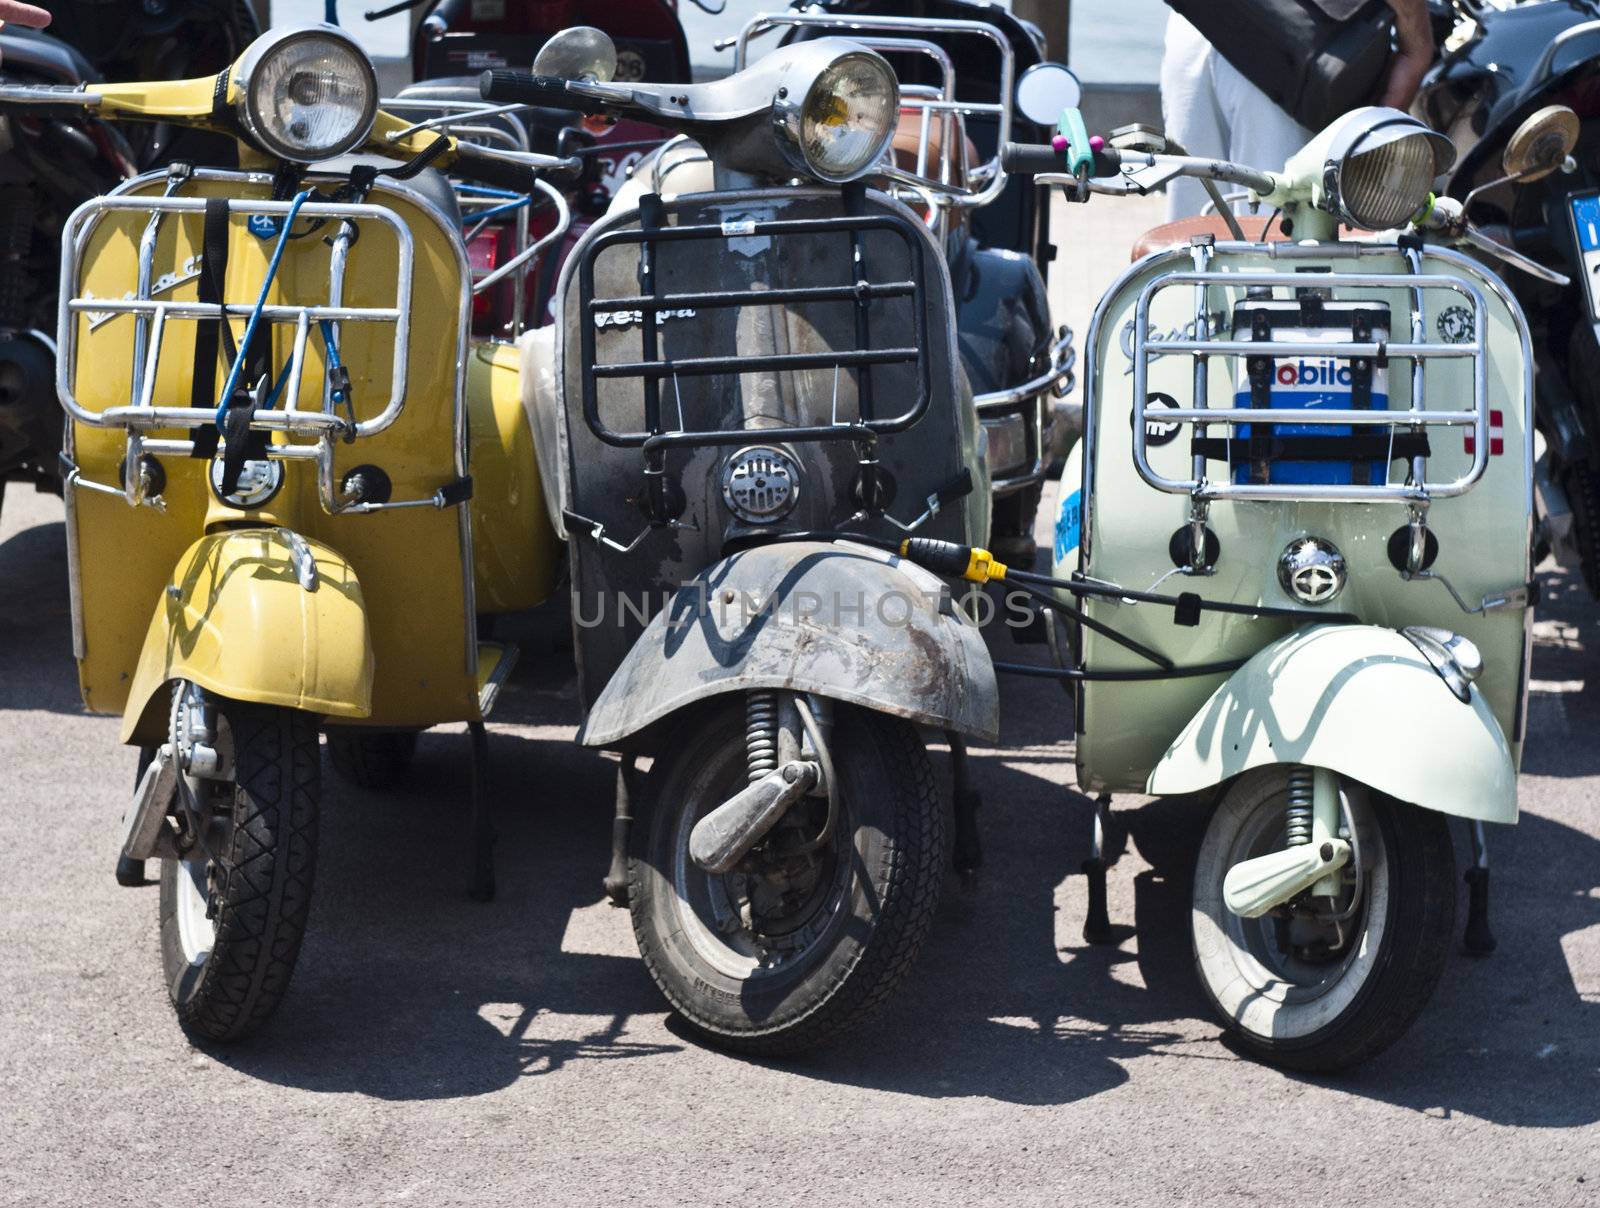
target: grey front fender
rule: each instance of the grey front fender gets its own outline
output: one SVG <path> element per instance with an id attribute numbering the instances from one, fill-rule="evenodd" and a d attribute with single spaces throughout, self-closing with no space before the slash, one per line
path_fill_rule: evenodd
<path id="1" fill-rule="evenodd" d="M 592 747 L 616 746 L 672 713 L 712 696 L 751 689 L 776 688 L 817 694 L 992 742 L 998 734 L 998 696 L 993 667 L 978 627 L 963 619 L 943 581 L 892 554 L 862 545 L 793 541 L 760 546 L 725 558 L 679 589 L 649 624 L 604 688 L 580 731 L 579 742 Z"/>

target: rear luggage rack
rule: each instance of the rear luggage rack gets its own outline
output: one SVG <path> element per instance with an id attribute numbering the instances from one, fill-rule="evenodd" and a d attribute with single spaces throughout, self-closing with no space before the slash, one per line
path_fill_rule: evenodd
<path id="1" fill-rule="evenodd" d="M 745 444 L 757 429 L 669 430 L 664 426 L 660 384 L 665 379 L 827 369 L 855 371 L 858 417 L 847 421 L 835 414 L 827 425 L 762 427 L 766 437 L 792 442 L 844 440 L 866 441 L 911 427 L 927 412 L 931 395 L 923 236 L 913 223 L 894 213 L 847 214 L 835 217 L 663 226 L 660 196 L 648 195 L 640 201 L 640 227 L 605 231 L 583 247 L 578 264 L 581 371 L 584 419 L 596 438 L 614 447 L 638 447 L 653 455 L 668 449 Z M 767 290 L 743 289 L 674 293 L 655 290 L 658 246 L 666 242 L 846 235 L 851 240 L 856 280 L 829 285 Z M 705 356 L 673 360 L 660 354 L 659 340 L 661 312 L 777 305 L 835 305 L 845 303 L 855 307 L 855 347 L 817 352 Z M 648 284 L 639 295 L 596 297 L 595 264 L 602 251 L 621 245 L 639 245 L 640 279 Z M 645 430 L 614 431 L 600 414 L 599 380 L 639 379 L 643 381 Z M 601 316 L 620 312 L 638 315 L 641 348 L 637 360 L 599 362 L 595 330 Z M 909 407 L 889 417 L 876 416 L 871 369 L 880 365 L 913 365 L 917 389 Z M 910 346 L 872 347 L 869 308 L 874 300 L 908 299 L 913 340 Z M 870 281 L 863 237 L 869 232 L 889 232 L 905 246 L 910 273 L 906 280 Z"/>

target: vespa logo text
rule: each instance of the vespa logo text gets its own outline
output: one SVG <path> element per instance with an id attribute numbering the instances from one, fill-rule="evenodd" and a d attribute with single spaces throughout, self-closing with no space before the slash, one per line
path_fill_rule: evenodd
<path id="1" fill-rule="evenodd" d="M 1287 387 L 1304 386 L 1330 387 L 1337 386 L 1349 388 L 1352 384 L 1352 374 L 1348 364 L 1329 359 L 1310 361 L 1303 360 L 1293 363 L 1284 363 L 1277 368 L 1275 379 L 1278 385 Z"/>
<path id="2" fill-rule="evenodd" d="M 152 283 L 149 294 L 152 298 L 170 291 L 182 285 L 197 279 L 200 271 L 201 254 L 197 253 L 188 258 L 179 269 L 163 274 Z M 86 311 L 88 329 L 92 332 L 126 312 L 116 311 Z M 133 301 L 136 296 L 135 291 L 127 291 L 122 296 L 122 301 Z M 85 300 L 93 300 L 93 295 L 85 293 Z"/>
<path id="3" fill-rule="evenodd" d="M 596 313 L 595 324 L 596 329 L 617 328 L 626 328 L 643 322 L 643 312 L 638 310 L 623 310 L 617 311 Z M 691 308 L 664 310 L 657 312 L 658 321 L 696 317 L 696 311 Z"/>

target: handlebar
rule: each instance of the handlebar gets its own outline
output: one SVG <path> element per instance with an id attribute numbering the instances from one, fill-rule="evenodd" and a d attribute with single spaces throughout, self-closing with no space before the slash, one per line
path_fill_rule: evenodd
<path id="1" fill-rule="evenodd" d="M 567 81 L 559 77 L 539 76 L 507 69 L 492 69 L 482 73 L 479 81 L 480 95 L 486 100 L 498 103 L 515 103 L 574 110 L 586 113 L 600 113 L 606 106 L 602 101 L 570 91 L 567 87 Z"/>
<path id="2" fill-rule="evenodd" d="M 455 174 L 487 186 L 506 189 L 519 193 L 531 193 L 541 172 L 529 165 L 508 160 L 486 153 L 484 149 L 475 145 L 458 141 L 455 150 L 455 161 L 450 170 Z"/>
<path id="3" fill-rule="evenodd" d="M 1040 174 L 1065 172 L 1065 155 L 1049 144 L 1024 144 L 1007 142 L 1001 151 L 1001 167 L 1009 174 L 1028 176 Z M 1094 176 L 1103 176 L 1114 174 L 1120 166 L 1121 158 L 1114 149 L 1101 148 L 1092 150 Z"/>

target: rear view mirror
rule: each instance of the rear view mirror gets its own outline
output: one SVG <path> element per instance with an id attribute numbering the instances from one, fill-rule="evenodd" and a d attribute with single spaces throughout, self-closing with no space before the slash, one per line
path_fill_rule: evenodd
<path id="1" fill-rule="evenodd" d="M 588 26 L 576 26 L 561 31 L 550 38 L 540 49 L 533 64 L 533 75 L 585 82 L 608 83 L 614 78 L 617 65 L 617 52 L 612 39 L 604 31 Z"/>
<path id="2" fill-rule="evenodd" d="M 1039 125 L 1055 126 L 1064 110 L 1077 107 L 1082 100 L 1082 88 L 1076 76 L 1066 67 L 1058 63 L 1045 61 L 1028 68 L 1019 79 L 1016 89 L 1016 105 L 1019 112 L 1029 120 Z"/>
<path id="3" fill-rule="evenodd" d="M 1525 120 L 1510 137 L 1502 159 L 1502 167 L 1506 176 L 1528 181 L 1540 179 L 1561 167 L 1576 145 L 1581 123 L 1573 110 L 1564 106 L 1556 105 L 1541 109 Z"/>

